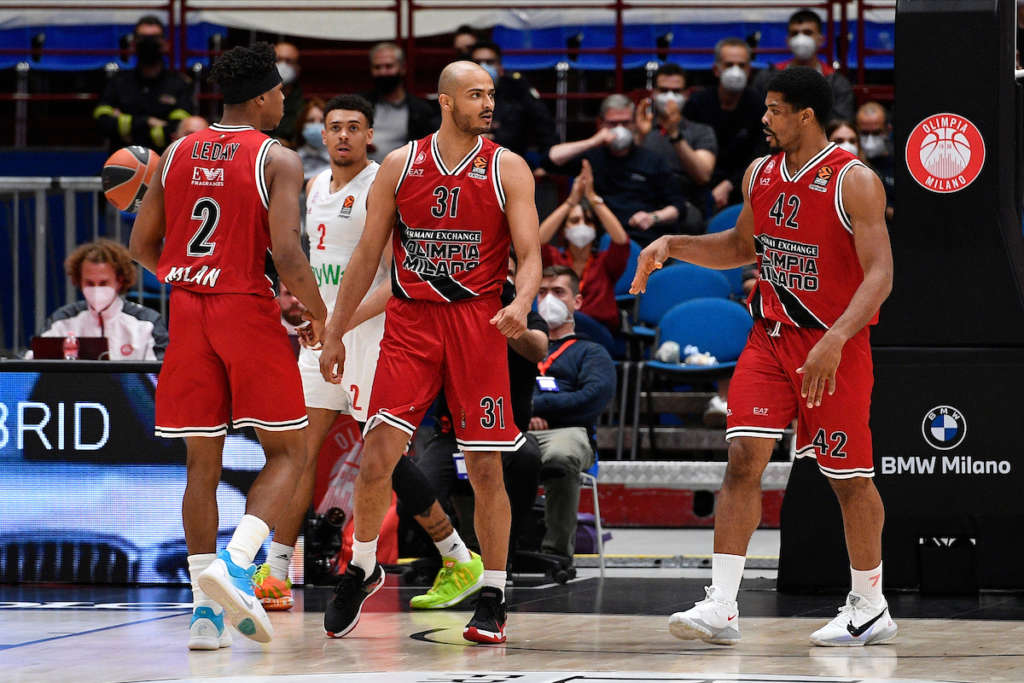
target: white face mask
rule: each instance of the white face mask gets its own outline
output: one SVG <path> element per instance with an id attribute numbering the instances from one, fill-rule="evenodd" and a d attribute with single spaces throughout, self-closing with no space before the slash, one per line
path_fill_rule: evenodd
<path id="1" fill-rule="evenodd" d="M 633 137 L 631 132 L 624 126 L 618 125 L 612 128 L 613 138 L 608 144 L 609 148 L 614 151 L 620 152 L 628 149 L 632 142 Z"/>
<path id="2" fill-rule="evenodd" d="M 788 44 L 789 48 L 794 56 L 800 60 L 806 60 L 811 58 L 815 53 L 817 49 L 817 43 L 813 37 L 805 34 L 798 34 L 789 39 Z"/>
<path id="3" fill-rule="evenodd" d="M 662 92 L 656 94 L 653 99 L 655 112 L 658 114 L 662 114 L 666 113 L 668 101 L 675 101 L 679 111 L 681 111 L 685 102 L 685 97 L 681 93 L 669 92 Z"/>
<path id="4" fill-rule="evenodd" d="M 742 67 L 735 65 L 722 71 L 720 78 L 720 82 L 723 88 L 731 92 L 738 92 L 743 90 L 747 84 L 747 73 Z"/>
<path id="5" fill-rule="evenodd" d="M 858 150 L 857 145 L 849 141 L 837 142 L 836 146 L 840 149 L 844 150 L 854 155 L 858 155 Z"/>
<path id="6" fill-rule="evenodd" d="M 90 308 L 96 312 L 101 312 L 107 309 L 113 302 L 117 295 L 117 290 L 112 287 L 107 286 L 91 287 L 87 286 L 82 288 L 83 294 Z"/>
<path id="7" fill-rule="evenodd" d="M 551 329 L 561 326 L 569 319 L 569 312 L 566 304 L 552 294 L 546 294 L 538 303 L 538 312 Z"/>
<path id="8" fill-rule="evenodd" d="M 860 140 L 862 149 L 866 157 L 873 158 L 886 154 L 886 146 L 885 139 L 880 134 L 862 134 Z"/>
<path id="9" fill-rule="evenodd" d="M 572 244 L 578 248 L 582 248 L 593 242 L 596 235 L 596 231 L 594 227 L 583 223 L 579 223 L 565 228 L 565 238 Z"/>
<path id="10" fill-rule="evenodd" d="M 290 84 L 295 81 L 297 74 L 296 68 L 287 62 L 279 61 L 276 65 L 283 82 L 286 85 Z"/>

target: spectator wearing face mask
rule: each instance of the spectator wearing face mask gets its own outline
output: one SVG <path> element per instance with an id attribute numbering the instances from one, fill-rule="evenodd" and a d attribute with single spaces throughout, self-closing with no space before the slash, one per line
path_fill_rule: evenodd
<path id="1" fill-rule="evenodd" d="M 533 395 L 533 416 L 530 421 L 530 434 L 538 440 L 541 456 L 540 478 L 546 492 L 545 513 L 546 530 L 542 543 L 542 551 L 571 558 L 573 554 L 579 502 L 579 473 L 591 467 L 594 457 L 596 420 L 615 394 L 616 378 L 613 362 L 607 351 L 600 344 L 576 337 L 573 314 L 582 304 L 578 277 L 572 269 L 564 266 L 552 266 L 544 269 L 537 299 L 537 310 L 548 325 L 549 346 L 546 358 L 540 363 Z"/>
<path id="2" fill-rule="evenodd" d="M 582 296 L 581 312 L 597 320 L 614 333 L 620 331 L 621 323 L 614 290 L 616 282 L 625 270 L 630 252 L 628 235 L 619 221 L 593 188 L 593 177 L 589 162 L 583 159 L 581 172 L 574 182 L 569 197 L 539 225 L 543 266 L 557 265 L 572 268 L 579 280 L 579 290 Z M 610 240 L 608 248 L 598 251 L 599 229 L 608 233 Z M 564 239 L 564 248 L 559 248 L 549 243 L 558 235 Z"/>
<path id="3" fill-rule="evenodd" d="M 685 101 L 686 77 L 682 67 L 672 63 L 661 64 L 655 76 L 653 97 L 642 101 L 637 110 L 637 129 L 642 141 L 641 145 L 665 158 L 679 182 L 687 201 L 685 218 L 679 221 L 685 226 L 684 232 L 698 233 L 703 230 L 707 202 L 706 198 L 716 161 L 718 145 L 714 130 L 708 125 L 688 120 L 682 114 Z"/>
<path id="4" fill-rule="evenodd" d="M 165 47 L 163 23 L 155 16 L 150 15 L 140 18 L 134 30 L 134 48 L 138 63 L 134 69 L 117 73 L 108 83 L 93 113 L 99 129 L 107 140 L 110 152 L 128 145 L 140 145 L 162 153 L 170 142 L 179 122 L 188 117 L 192 107 L 190 83 L 180 74 L 167 68 L 163 58 Z"/>
<path id="5" fill-rule="evenodd" d="M 872 101 L 861 105 L 856 114 L 856 126 L 864 159 L 868 164 L 881 178 L 887 199 L 886 217 L 891 220 L 894 214 L 895 166 L 895 157 L 893 151 L 892 127 L 886 109 L 877 102 Z"/>
<path id="6" fill-rule="evenodd" d="M 303 164 L 304 181 L 306 182 L 330 166 L 330 159 L 323 136 L 324 124 L 324 117 L 323 110 L 325 103 L 320 98 L 314 97 L 304 104 L 298 118 L 301 123 L 291 144 L 296 150 Z"/>
<path id="7" fill-rule="evenodd" d="M 299 115 L 305 103 L 301 86 L 298 80 L 301 71 L 299 50 L 293 43 L 282 41 L 274 45 L 277 67 L 282 79 L 282 91 L 285 95 L 284 108 L 284 115 L 272 135 L 288 146 L 292 146 L 296 137 L 299 133 L 298 128 Z"/>
<path id="8" fill-rule="evenodd" d="M 453 43 L 454 61 L 471 59 L 472 48 L 476 45 L 479 39 L 475 30 L 468 25 L 463 24 L 456 29 L 453 36 Z"/>
<path id="9" fill-rule="evenodd" d="M 621 94 L 613 94 L 602 100 L 597 132 L 588 139 L 552 145 L 548 155 L 551 163 L 561 172 L 576 175 L 581 171 L 581 159 L 586 159 L 592 168 L 594 192 L 605 200 L 609 209 L 626 229 L 630 238 L 645 246 L 662 234 L 679 232 L 686 227 L 679 224 L 679 219 L 685 209 L 686 200 L 665 159 L 661 156 L 636 144 L 635 106 L 631 99 Z"/>
<path id="10" fill-rule="evenodd" d="M 473 46 L 470 59 L 478 64 L 490 75 L 495 86 L 495 102 L 490 135 L 494 141 L 527 159 L 545 158 L 551 146 L 559 142 L 551 114 L 541 100 L 537 91 L 519 73 L 507 74 L 502 65 L 501 50 L 497 44 L 487 41 L 480 41 Z M 537 149 L 537 156 L 528 154 L 531 148 Z"/>
<path id="11" fill-rule="evenodd" d="M 686 118 L 709 125 L 714 129 L 719 147 L 715 168 L 711 178 L 713 211 L 742 201 L 742 178 L 749 163 L 757 156 L 767 151 L 761 120 L 765 110 L 764 101 L 749 84 L 751 53 L 749 45 L 741 38 L 724 38 L 716 44 L 713 72 L 718 80 L 718 87 L 699 90 L 684 104 L 683 113 Z"/>
<path id="12" fill-rule="evenodd" d="M 842 119 L 851 120 L 854 114 L 855 100 L 849 80 L 825 61 L 818 57 L 818 52 L 825 44 L 822 21 L 818 14 L 811 10 L 801 10 L 794 13 L 788 21 L 788 45 L 793 57 L 758 73 L 754 80 L 754 87 L 763 98 L 768 80 L 778 70 L 794 66 L 802 66 L 816 69 L 825 77 L 831 88 L 833 96 L 833 116 Z"/>
<path id="13" fill-rule="evenodd" d="M 388 153 L 410 141 L 422 138 L 438 129 L 440 125 L 440 112 L 436 105 L 408 93 L 404 84 L 406 72 L 404 53 L 398 45 L 386 41 L 373 46 L 369 52 L 370 70 L 375 90 L 364 95 L 375 107 L 374 139 L 368 157 L 374 161 L 381 163 Z"/>
<path id="14" fill-rule="evenodd" d="M 54 311 L 44 323 L 39 335 L 45 337 L 107 337 L 110 360 L 162 360 L 168 341 L 168 332 L 164 321 L 155 310 L 124 300 L 123 293 L 130 290 L 136 280 L 136 269 L 127 248 L 115 242 L 102 239 L 79 246 L 65 260 L 65 270 L 75 287 L 81 290 L 84 300 L 65 305 Z"/>
<path id="15" fill-rule="evenodd" d="M 834 142 L 840 148 L 863 159 L 863 155 L 859 143 L 859 136 L 855 127 L 848 120 L 840 119 L 834 119 L 826 126 L 825 131 L 827 137 L 830 142 Z"/>

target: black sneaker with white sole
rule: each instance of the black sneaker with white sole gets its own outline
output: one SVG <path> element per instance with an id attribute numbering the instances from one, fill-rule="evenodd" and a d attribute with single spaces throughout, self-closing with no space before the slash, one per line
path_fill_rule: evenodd
<path id="1" fill-rule="evenodd" d="M 491 644 L 505 643 L 506 639 L 505 629 L 507 618 L 507 608 L 502 591 L 494 587 L 486 586 L 479 591 L 475 612 L 472 618 L 464 629 L 464 639 L 473 642 Z"/>
<path id="2" fill-rule="evenodd" d="M 335 589 L 335 595 L 326 608 L 324 619 L 324 629 L 328 637 L 335 638 L 343 637 L 353 630 L 358 623 L 364 601 L 375 593 L 384 585 L 385 575 L 382 567 L 378 562 L 368 579 L 363 569 L 350 562 L 346 571 L 341 577 Z"/>

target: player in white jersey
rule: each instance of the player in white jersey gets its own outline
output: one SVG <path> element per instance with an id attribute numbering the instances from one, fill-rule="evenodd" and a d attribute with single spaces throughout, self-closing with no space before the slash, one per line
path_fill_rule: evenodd
<path id="1" fill-rule="evenodd" d="M 257 595 L 267 610 L 285 610 L 293 605 L 288 569 L 302 521 L 313 495 L 317 456 L 339 413 L 344 411 L 360 422 L 365 422 L 384 324 L 384 307 L 391 293 L 388 278 L 391 257 L 389 249 L 378 265 L 371 289 L 364 299 L 342 340 L 353 362 L 346 364 L 342 385 L 327 383 L 319 371 L 319 351 L 303 348 L 298 359 L 309 422 L 306 465 L 288 509 L 277 523 L 267 563 L 260 567 L 254 579 Z M 366 197 L 380 165 L 367 159 L 367 147 L 373 140 L 373 106 L 363 98 L 352 94 L 332 98 L 325 106 L 323 138 L 330 157 L 330 167 L 310 180 L 306 189 L 307 205 L 306 228 L 310 241 L 310 261 L 328 312 L 333 309 L 340 283 L 354 249 L 362 234 L 366 215 Z"/>

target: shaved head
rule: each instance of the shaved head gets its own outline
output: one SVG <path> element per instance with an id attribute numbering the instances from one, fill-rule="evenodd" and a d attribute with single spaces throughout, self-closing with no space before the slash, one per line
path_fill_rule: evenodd
<path id="1" fill-rule="evenodd" d="M 438 93 L 454 97 L 459 88 L 466 76 L 477 76 L 482 73 L 487 75 L 487 72 L 474 62 L 463 60 L 449 63 L 441 72 L 438 83 Z"/>

